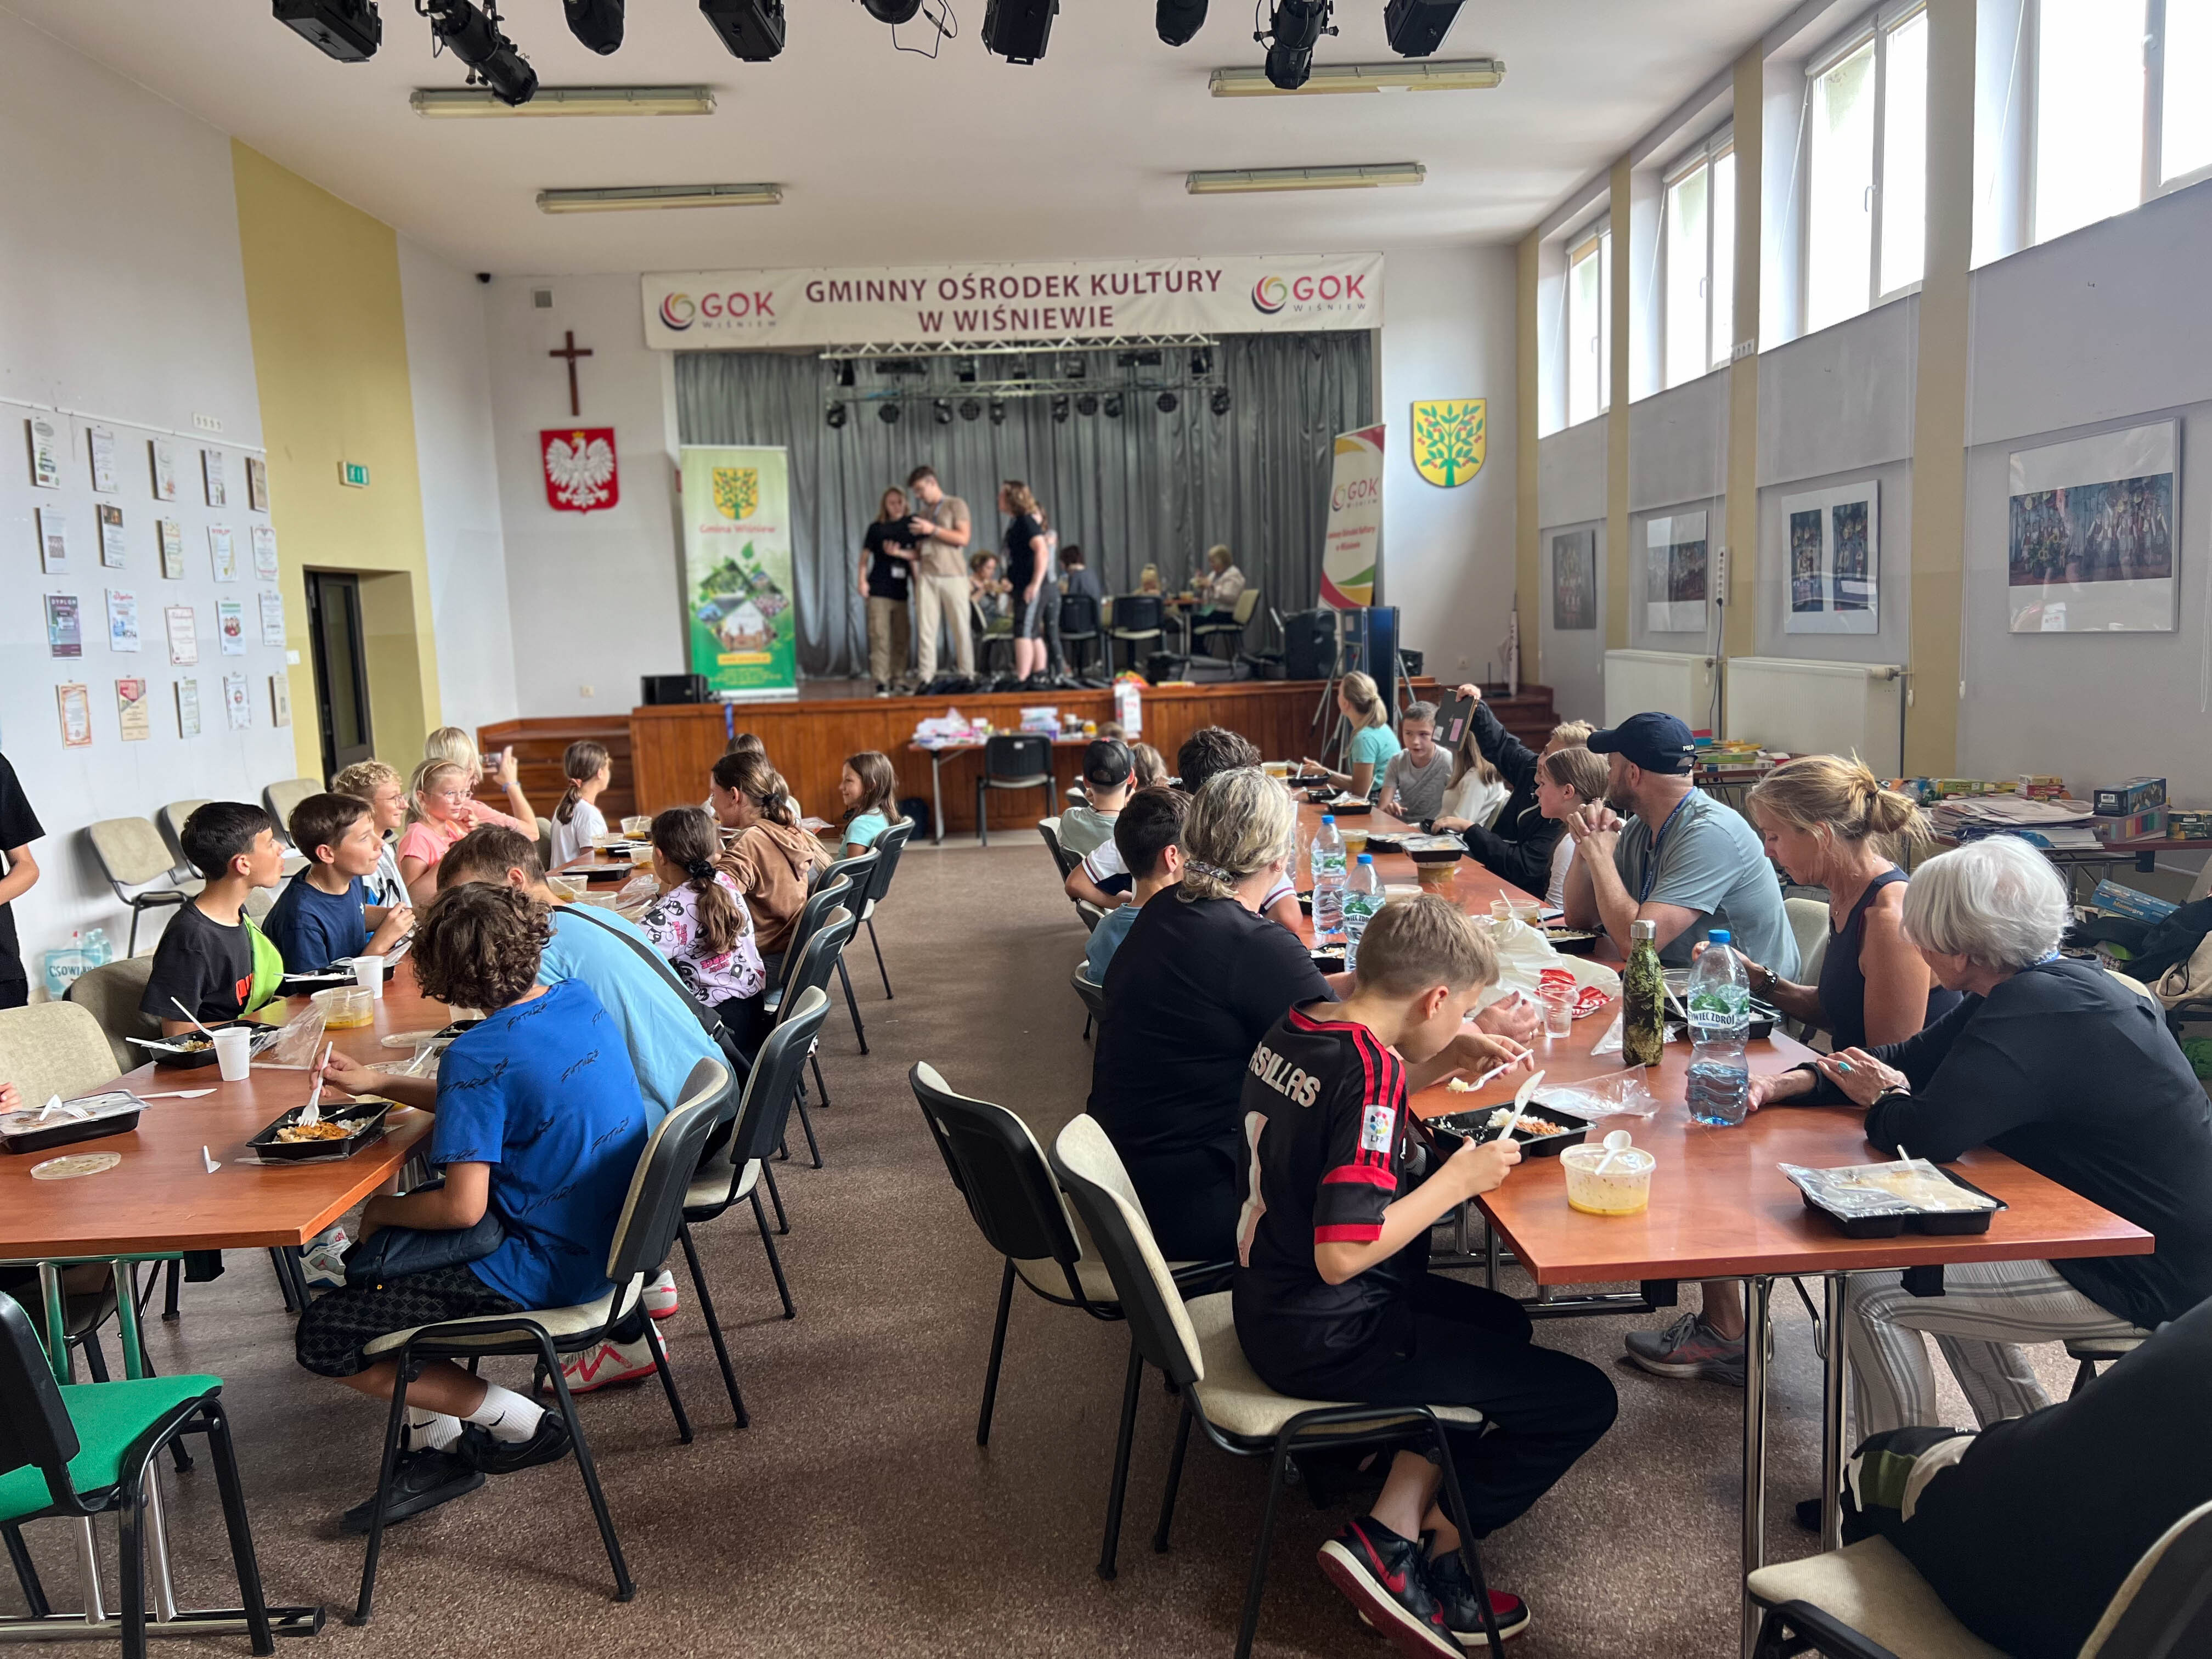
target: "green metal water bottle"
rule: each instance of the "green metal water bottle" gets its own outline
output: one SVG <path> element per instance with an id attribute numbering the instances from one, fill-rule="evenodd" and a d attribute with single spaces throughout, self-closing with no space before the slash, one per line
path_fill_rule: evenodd
<path id="1" fill-rule="evenodd" d="M 1663 973 L 1655 944 L 1655 924 L 1648 920 L 1632 921 L 1630 953 L 1623 972 L 1623 1058 L 1627 1066 L 1652 1066 L 1660 1063 L 1664 1044 Z"/>

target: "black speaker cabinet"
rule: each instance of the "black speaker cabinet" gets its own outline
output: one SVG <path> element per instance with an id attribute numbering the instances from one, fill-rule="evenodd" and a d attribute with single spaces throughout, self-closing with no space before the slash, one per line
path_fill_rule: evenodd
<path id="1" fill-rule="evenodd" d="M 1334 672 L 1337 612 L 1327 608 L 1287 614 L 1282 619 L 1285 638 L 1284 664 L 1286 678 L 1294 680 L 1326 679 Z"/>
<path id="2" fill-rule="evenodd" d="M 708 678 L 696 674 L 674 674 L 671 675 L 647 675 L 641 678 L 641 702 L 647 706 L 705 703 L 712 699 Z"/>

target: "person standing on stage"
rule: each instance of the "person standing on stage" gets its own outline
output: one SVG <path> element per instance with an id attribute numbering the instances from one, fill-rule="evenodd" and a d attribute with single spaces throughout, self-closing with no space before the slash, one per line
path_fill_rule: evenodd
<path id="1" fill-rule="evenodd" d="M 925 685 L 935 676 L 940 628 L 950 625 L 959 673 L 974 674 L 975 648 L 969 625 L 969 586 L 963 551 L 972 535 L 970 514 L 965 501 L 945 494 L 933 468 L 922 465 L 910 474 L 907 485 L 917 511 L 908 525 L 916 549 L 915 626 L 918 639 L 918 677 Z"/>
<path id="2" fill-rule="evenodd" d="M 908 502 L 904 492 L 894 486 L 883 493 L 878 518 L 866 531 L 859 571 L 859 589 L 866 603 L 868 647 L 874 695 L 886 697 L 907 675 L 908 658 L 908 586 L 916 553 L 908 528 Z"/>
<path id="3" fill-rule="evenodd" d="M 1011 520 L 1005 533 L 1004 574 L 1011 586 L 1015 676 L 1024 681 L 1045 671 L 1047 659 L 1043 625 L 1044 597 L 1052 565 L 1053 542 L 1042 512 L 1027 485 L 1019 480 L 1007 480 L 1000 487 L 998 506 Z"/>

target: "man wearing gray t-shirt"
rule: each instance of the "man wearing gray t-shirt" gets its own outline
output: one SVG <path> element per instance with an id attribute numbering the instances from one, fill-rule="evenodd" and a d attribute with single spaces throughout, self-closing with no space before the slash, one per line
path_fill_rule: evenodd
<path id="1" fill-rule="evenodd" d="M 1625 953 L 1629 948 L 1631 923 L 1640 919 L 1654 922 L 1655 942 L 1663 963 L 1685 965 L 1711 929 L 1725 928 L 1740 951 L 1755 963 L 1788 963 L 1776 973 L 1794 978 L 1799 959 L 1774 868 L 1765 855 L 1759 836 L 1741 814 L 1693 787 L 1694 745 L 1689 728 L 1674 715 L 1655 712 L 1635 714 L 1617 728 L 1592 733 L 1588 747 L 1608 758 L 1608 787 L 1604 805 L 1586 806 L 1566 821 L 1577 846 L 1563 895 L 1569 927 L 1602 927 Z"/>

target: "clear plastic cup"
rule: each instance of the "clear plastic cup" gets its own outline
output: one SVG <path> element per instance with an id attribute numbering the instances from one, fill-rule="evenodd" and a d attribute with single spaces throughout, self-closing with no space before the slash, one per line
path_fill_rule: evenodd
<path id="1" fill-rule="evenodd" d="M 653 858 L 653 849 L 650 842 L 633 842 L 630 848 L 630 862 L 633 867 L 647 868 L 651 866 Z"/>
<path id="2" fill-rule="evenodd" d="M 1542 905 L 1537 901 L 1510 901 L 1509 907 L 1512 918 L 1532 928 L 1541 927 Z"/>
<path id="3" fill-rule="evenodd" d="M 1360 854 L 1367 850 L 1369 831 L 1340 825 L 1340 830 L 1347 859 L 1355 861 Z"/>
<path id="4" fill-rule="evenodd" d="M 649 816 L 634 815 L 623 817 L 620 821 L 621 828 L 625 836 L 630 837 L 642 837 L 649 833 L 652 820 Z"/>
<path id="5" fill-rule="evenodd" d="M 1627 1215 L 1645 1210 L 1656 1158 L 1643 1148 L 1626 1147 L 1612 1155 L 1612 1162 L 1601 1176 L 1595 1173 L 1598 1165 L 1607 1158 L 1607 1149 L 1599 1144 L 1568 1147 L 1559 1154 L 1570 1207 L 1580 1212 L 1601 1216 Z"/>
<path id="6" fill-rule="evenodd" d="M 1544 1029 L 1547 1037 L 1553 1039 L 1565 1039 L 1571 1035 L 1573 1016 L 1577 993 L 1577 987 L 1547 985 L 1541 990 Z"/>
<path id="7" fill-rule="evenodd" d="M 224 1027 L 213 1031 L 213 1044 L 221 1079 L 227 1082 L 246 1081 L 250 1075 L 252 1031 L 243 1027 Z"/>
<path id="8" fill-rule="evenodd" d="M 350 965 L 354 972 L 357 988 L 369 991 L 374 999 L 380 999 L 384 994 L 384 986 L 387 963 L 384 956 L 365 955 L 350 959 Z"/>
<path id="9" fill-rule="evenodd" d="M 1510 924 L 1513 919 L 1513 907 L 1510 902 L 1503 898 L 1493 900 L 1490 907 L 1491 915 L 1496 922 L 1502 927 Z"/>
<path id="10" fill-rule="evenodd" d="M 341 986 L 313 993 L 310 1000 L 325 1014 L 325 1029 L 333 1030 L 368 1027 L 374 1023 L 374 995 L 368 988 L 358 986 Z"/>

